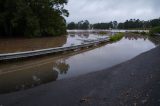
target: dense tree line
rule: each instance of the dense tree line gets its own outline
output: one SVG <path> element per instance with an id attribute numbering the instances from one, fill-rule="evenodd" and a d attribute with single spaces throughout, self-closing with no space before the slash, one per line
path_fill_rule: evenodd
<path id="1" fill-rule="evenodd" d="M 68 16 L 69 14 L 67 10 L 65 8 L 64 10 L 64 5 L 66 5 L 68 1 L 66 0 L 0 0 L 0 36 L 3 37 L 10 37 L 21 36 L 19 37 L 28 36 L 53 36 L 60 35 L 66 33 L 66 22 L 64 18 L 64 16 Z"/>
<path id="2" fill-rule="evenodd" d="M 84 20 L 86 21 L 79 21 L 78 23 L 72 22 L 67 25 L 67 29 L 72 30 L 76 29 L 80 29 L 85 30 L 90 29 L 90 25 L 91 26 L 88 20 Z"/>
<path id="3" fill-rule="evenodd" d="M 88 24 L 90 25 L 86 24 L 90 27 L 84 28 L 79 27 L 78 28 L 79 24 L 78 22 L 77 24 L 73 22 L 69 23 L 67 27 L 69 28 L 67 29 L 89 29 L 87 28 L 94 29 L 149 29 L 155 27 L 160 26 L 160 18 L 156 19 L 155 19 L 147 21 L 142 21 L 138 19 L 134 19 L 126 20 L 126 21 L 122 23 L 118 23 L 117 21 L 113 21 L 108 23 L 102 23 Z"/>
<path id="4" fill-rule="evenodd" d="M 117 23 L 118 25 L 117 21 L 106 23 L 102 23 L 90 24 L 88 20 L 84 20 L 86 21 L 79 21 L 78 23 L 72 22 L 67 25 L 67 29 L 73 30 L 74 29 L 79 29 L 83 30 L 92 29 L 106 29 L 113 28 L 117 28 Z"/>
<path id="5" fill-rule="evenodd" d="M 141 20 L 137 19 L 138 20 L 134 19 L 127 20 L 123 23 L 119 23 L 118 25 L 118 29 L 149 29 L 155 27 L 160 26 L 160 17 L 159 19 L 155 19 L 147 21 L 139 21 Z"/>
<path id="6" fill-rule="evenodd" d="M 95 23 L 97 24 L 93 24 L 93 29 L 106 29 L 113 28 L 113 27 L 112 23 Z"/>
<path id="7" fill-rule="evenodd" d="M 127 20 L 123 23 L 119 23 L 118 25 L 118 29 L 130 29 L 139 28 L 143 28 L 144 26 L 143 22 L 138 19 L 137 20 L 133 19 L 129 19 L 131 20 Z"/>
<path id="8" fill-rule="evenodd" d="M 92 28 L 95 29 L 116 29 L 118 24 L 117 21 L 113 21 L 112 23 L 112 21 L 108 23 L 97 23 L 92 25 Z"/>

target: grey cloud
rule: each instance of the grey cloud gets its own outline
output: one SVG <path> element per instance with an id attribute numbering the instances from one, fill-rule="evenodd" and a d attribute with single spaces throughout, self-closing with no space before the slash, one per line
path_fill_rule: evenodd
<path id="1" fill-rule="evenodd" d="M 87 19 L 93 23 L 98 22 L 107 22 L 115 20 L 119 21 L 124 21 L 131 18 L 147 20 L 160 17 L 160 11 L 159 13 L 160 8 L 159 3 L 160 5 L 160 0 L 78 0 L 69 0 L 69 2 L 67 6 L 66 7 L 69 11 L 71 16 L 65 19 L 69 22 L 72 21 L 78 21 Z"/>

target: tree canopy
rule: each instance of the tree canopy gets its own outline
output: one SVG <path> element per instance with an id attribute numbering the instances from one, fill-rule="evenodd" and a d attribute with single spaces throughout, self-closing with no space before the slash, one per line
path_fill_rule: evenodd
<path id="1" fill-rule="evenodd" d="M 82 21 L 84 20 L 77 22 L 79 23 L 72 22 L 67 25 L 67 29 L 73 30 L 74 29 L 80 29 L 85 30 L 90 29 L 90 25 L 91 26 L 88 20 Z"/>
<path id="2" fill-rule="evenodd" d="M 160 17 L 159 19 L 155 19 L 147 21 L 143 21 L 142 19 L 142 21 L 138 19 L 133 19 L 127 20 L 123 23 L 119 23 L 118 25 L 118 29 L 149 29 L 155 27 L 160 26 Z"/>
<path id="3" fill-rule="evenodd" d="M 89 21 L 81 21 L 77 23 L 72 22 L 68 24 L 67 28 L 70 29 L 90 29 L 88 28 L 93 29 L 111 29 L 109 28 L 114 29 L 149 29 L 155 27 L 160 26 L 160 18 L 156 19 L 145 21 L 138 19 L 133 19 L 127 20 L 124 22 L 118 23 L 117 21 L 113 21 L 104 23 L 101 23 L 89 24 Z M 83 27 L 85 26 L 90 26 L 88 27 Z"/>
<path id="4" fill-rule="evenodd" d="M 44 36 L 52 36 L 61 35 L 65 33 L 66 33 L 66 22 L 64 18 L 64 16 L 68 16 L 69 14 L 68 12 L 64 7 L 67 3 L 69 1 L 65 0 L 0 0 L 0 36 L 3 37 L 13 37 L 18 36 L 22 37 L 27 36 L 25 37 Z"/>
<path id="5" fill-rule="evenodd" d="M 113 23 L 111 22 L 107 23 L 97 23 L 92 25 L 93 29 L 108 29 L 113 28 Z"/>

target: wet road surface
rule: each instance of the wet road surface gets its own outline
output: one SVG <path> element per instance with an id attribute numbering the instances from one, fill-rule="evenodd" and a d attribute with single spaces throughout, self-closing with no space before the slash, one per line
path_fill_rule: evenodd
<path id="1" fill-rule="evenodd" d="M 39 87 L 24 91 L 15 93 L 0 95 L 0 104 L 7 106 L 45 106 L 43 105 L 52 106 L 107 106 L 126 106 L 124 105 L 131 106 L 160 106 L 160 91 L 159 93 L 160 85 L 160 64 L 159 66 L 160 60 L 160 46 L 150 51 L 142 54 L 131 60 L 118 65 L 111 68 L 81 76 L 73 78 L 58 81 L 44 85 Z"/>

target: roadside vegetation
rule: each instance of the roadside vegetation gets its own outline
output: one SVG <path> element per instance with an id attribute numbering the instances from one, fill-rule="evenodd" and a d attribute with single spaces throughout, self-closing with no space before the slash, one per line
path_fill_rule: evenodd
<path id="1" fill-rule="evenodd" d="M 116 34 L 110 37 L 110 41 L 115 42 L 120 40 L 124 37 L 124 33 L 116 33 Z"/>
<path id="2" fill-rule="evenodd" d="M 150 30 L 150 35 L 152 36 L 156 35 L 160 35 L 160 26 L 156 27 L 155 27 Z"/>

